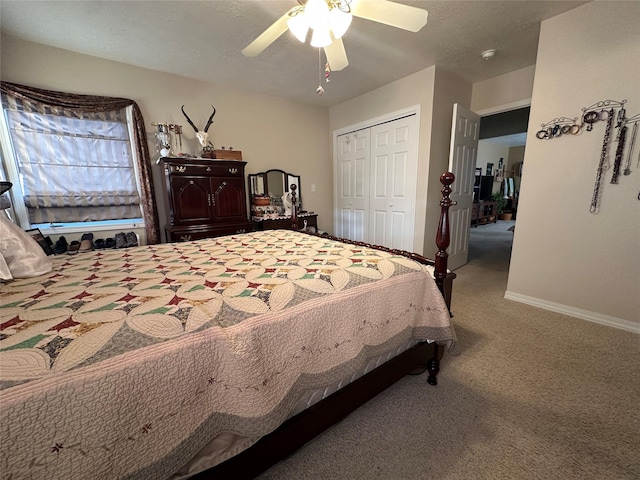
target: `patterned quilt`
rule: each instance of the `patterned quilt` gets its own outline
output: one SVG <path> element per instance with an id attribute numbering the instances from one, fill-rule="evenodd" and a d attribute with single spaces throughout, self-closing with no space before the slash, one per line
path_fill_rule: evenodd
<path id="1" fill-rule="evenodd" d="M 326 384 L 363 365 L 370 356 L 412 337 L 447 342 L 455 337 L 444 302 L 427 268 L 405 257 L 286 230 L 275 230 L 190 242 L 91 252 L 54 258 L 54 271 L 39 277 L 14 281 L 0 285 L 0 394 L 1 478 L 67 478 L 166 478 L 179 469 L 215 435 L 226 432 L 255 437 L 269 433 L 285 420 L 301 392 Z"/>

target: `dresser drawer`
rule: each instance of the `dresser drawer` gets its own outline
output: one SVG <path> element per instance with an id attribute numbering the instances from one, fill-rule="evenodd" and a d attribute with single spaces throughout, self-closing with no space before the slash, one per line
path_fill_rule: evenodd
<path id="1" fill-rule="evenodd" d="M 228 225 L 228 226 L 208 228 L 191 229 L 185 228 L 167 228 L 166 230 L 167 242 L 175 242 L 192 241 L 222 236 L 249 232 L 251 229 L 251 225 L 247 222 L 246 224 Z"/>
<path id="2" fill-rule="evenodd" d="M 252 224 L 253 223 L 254 230 L 288 229 L 292 229 L 292 222 L 290 217 L 282 217 L 271 219 L 259 219 L 254 216 Z M 297 223 L 298 229 L 302 229 L 306 227 L 313 227 L 317 229 L 317 214 L 308 214 L 297 217 Z"/>
<path id="3" fill-rule="evenodd" d="M 197 164 L 165 162 L 165 168 L 170 175 L 186 175 L 191 176 L 195 175 L 202 176 L 243 177 L 243 164 L 233 165 L 229 165 L 227 161 L 223 164 L 216 164 L 216 160 L 211 160 L 213 161 Z"/>

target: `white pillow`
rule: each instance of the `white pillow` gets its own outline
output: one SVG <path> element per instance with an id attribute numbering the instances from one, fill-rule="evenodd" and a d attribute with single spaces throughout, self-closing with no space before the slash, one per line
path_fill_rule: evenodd
<path id="1" fill-rule="evenodd" d="M 7 263 L 2 254 L 0 252 L 0 280 L 12 280 L 13 278 L 10 271 Z"/>
<path id="2" fill-rule="evenodd" d="M 11 275 L 15 278 L 25 278 L 38 276 L 52 271 L 52 262 L 37 242 L 17 225 L 12 222 L 4 215 L 0 215 L 0 253 L 8 266 Z"/>

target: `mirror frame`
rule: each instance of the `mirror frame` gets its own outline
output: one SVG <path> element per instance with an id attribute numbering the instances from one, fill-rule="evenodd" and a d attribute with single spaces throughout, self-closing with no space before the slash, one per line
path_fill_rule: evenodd
<path id="1" fill-rule="evenodd" d="M 283 186 L 286 186 L 286 191 L 290 191 L 291 184 L 296 184 L 296 195 L 298 210 L 302 204 L 301 193 L 300 176 L 285 171 L 280 169 L 271 169 L 265 171 L 247 175 L 248 181 L 248 189 L 250 197 L 250 204 L 255 195 L 269 194 L 269 188 L 268 179 L 269 173 L 280 173 L 282 176 Z M 256 190 L 260 189 L 260 183 L 262 183 L 262 192 Z M 279 197 L 283 194 L 273 194 Z M 285 178 L 286 180 L 286 184 L 284 184 Z"/>

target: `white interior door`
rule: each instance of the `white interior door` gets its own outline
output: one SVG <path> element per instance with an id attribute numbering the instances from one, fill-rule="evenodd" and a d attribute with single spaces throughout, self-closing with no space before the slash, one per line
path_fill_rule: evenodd
<path id="1" fill-rule="evenodd" d="M 468 257 L 471 212 L 473 199 L 473 190 L 480 124 L 480 116 L 458 104 L 454 104 L 449 165 L 449 170 L 455 174 L 455 180 L 452 186 L 451 200 L 458 202 L 449 209 L 451 241 L 448 251 L 448 268 L 453 270 L 467 263 Z"/>
<path id="2" fill-rule="evenodd" d="M 337 136 L 337 180 L 336 184 L 337 188 L 334 225 L 336 236 L 357 241 L 367 241 L 368 224 L 369 172 L 370 140 L 370 128 Z"/>
<path id="3" fill-rule="evenodd" d="M 412 115 L 371 127 L 370 205 L 369 230 L 367 242 L 391 248 L 413 251 L 417 171 L 417 125 L 416 116 Z"/>

